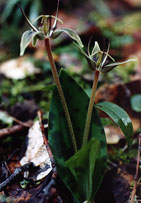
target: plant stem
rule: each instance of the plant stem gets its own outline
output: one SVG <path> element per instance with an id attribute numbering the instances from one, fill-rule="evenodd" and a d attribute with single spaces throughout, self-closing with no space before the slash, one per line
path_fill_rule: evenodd
<path id="1" fill-rule="evenodd" d="M 83 139 L 82 145 L 86 144 L 87 143 L 90 129 L 91 120 L 93 108 L 94 104 L 96 91 L 99 77 L 99 72 L 97 69 L 94 76 L 93 86 L 92 87 L 92 92 L 89 103 L 87 115 L 86 120 Z"/>
<path id="2" fill-rule="evenodd" d="M 74 152 L 77 152 L 77 148 L 76 141 L 73 128 L 70 116 L 66 102 L 62 88 L 60 82 L 58 74 L 54 60 L 52 54 L 50 43 L 48 38 L 46 38 L 45 41 L 45 45 L 49 61 L 52 69 L 51 68 L 53 77 L 55 83 L 58 90 L 58 91 L 62 104 L 65 114 L 68 126 L 68 128 L 70 132 L 71 137 L 74 150 Z"/>

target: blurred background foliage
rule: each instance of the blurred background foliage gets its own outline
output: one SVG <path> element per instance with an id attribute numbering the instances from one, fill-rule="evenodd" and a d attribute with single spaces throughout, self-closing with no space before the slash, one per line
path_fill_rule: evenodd
<path id="1" fill-rule="evenodd" d="M 132 44 L 135 40 L 133 34 L 138 30 L 140 30 L 141 24 L 141 15 L 140 8 L 141 6 L 138 0 L 134 2 L 127 0 L 119 0 L 121 1 L 113 0 L 88 0 L 87 2 L 83 0 L 60 0 L 60 10 L 76 18 L 75 24 L 78 23 L 74 27 L 78 30 L 83 30 L 92 27 L 99 29 L 98 34 L 102 36 L 103 41 L 110 40 L 111 48 L 119 48 L 125 45 Z M 24 10 L 29 19 L 32 21 L 38 16 L 42 14 L 55 14 L 57 0 L 47 1 L 49 0 L 7 0 L 9 1 L 3 0 L 0 3 L 0 9 L 1 13 L 0 15 L 1 31 L 0 29 L 1 44 L 3 45 L 9 46 L 10 50 L 13 50 L 12 53 L 17 55 L 19 51 L 18 47 L 12 45 L 12 42 L 19 44 L 20 37 L 26 23 L 18 6 L 19 3 Z M 100 36 L 97 37 L 93 29 L 89 34 L 94 36 L 95 38 L 94 40 L 98 38 L 101 42 Z M 68 21 L 65 25 L 69 24 L 69 20 L 71 21 L 67 15 L 66 17 Z M 87 41 L 90 40 L 88 36 Z M 102 44 L 104 46 L 102 41 L 101 45 Z"/>
<path id="2" fill-rule="evenodd" d="M 96 39 L 103 50 L 107 49 L 109 42 L 111 47 L 110 54 L 117 60 L 123 60 L 129 58 L 138 58 L 137 62 L 126 64 L 116 69 L 107 75 L 100 76 L 100 85 L 107 83 L 125 83 L 129 82 L 133 79 L 139 79 L 140 75 L 141 44 L 141 11 L 141 5 L 140 0 L 133 1 L 129 0 L 60 0 L 59 17 L 64 21 L 63 27 L 68 27 L 76 30 L 80 35 L 86 48 L 91 37 L 91 47 Z M 49 88 L 45 91 L 39 91 L 45 86 L 52 85 L 52 80 L 49 63 L 46 60 L 46 55 L 43 43 L 39 43 L 37 48 L 29 47 L 26 52 L 26 59 L 31 62 L 34 66 L 40 70 L 40 74 L 32 74 L 22 79 L 16 80 L 11 78 L 7 78 L 1 71 L 0 78 L 0 83 L 1 87 L 0 92 L 1 104 L 1 108 L 7 108 L 7 106 L 13 105 L 17 102 L 23 102 L 27 97 L 31 99 L 35 99 L 39 106 L 46 111 L 48 110 L 51 96 L 51 89 Z M 41 14 L 51 14 L 55 15 L 57 3 L 57 0 L 0 0 L 0 67 L 4 62 L 13 58 L 16 60 L 19 58 L 19 48 L 21 35 L 28 27 L 25 21 L 18 6 L 19 3 L 21 5 L 29 19 L 32 21 Z M 87 63 L 79 51 L 70 41 L 67 37 L 63 35 L 58 39 L 52 42 L 54 57 L 59 70 L 60 67 L 66 68 L 67 71 L 76 78 L 85 89 L 88 94 L 90 94 L 90 87 L 92 83 L 93 75 L 87 67 Z M 41 92 L 36 99 L 37 93 Z M 62 26 L 59 23 L 58 26 Z"/>

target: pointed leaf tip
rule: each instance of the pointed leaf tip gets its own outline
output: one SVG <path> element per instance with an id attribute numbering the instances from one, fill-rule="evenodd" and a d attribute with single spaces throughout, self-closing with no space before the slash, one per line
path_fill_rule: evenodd
<path id="1" fill-rule="evenodd" d="M 96 105 L 96 108 L 104 112 L 119 126 L 126 138 L 128 145 L 129 146 L 131 145 L 132 141 L 133 132 L 133 128 L 132 123 L 127 113 L 126 112 L 126 111 L 116 104 L 109 102 L 101 102 Z"/>

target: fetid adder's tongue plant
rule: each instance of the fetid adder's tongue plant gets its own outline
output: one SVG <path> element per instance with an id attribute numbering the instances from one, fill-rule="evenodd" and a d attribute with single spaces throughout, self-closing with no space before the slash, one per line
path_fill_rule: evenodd
<path id="1" fill-rule="evenodd" d="M 57 9 L 56 16 L 48 15 L 42 15 L 36 18 L 34 22 L 35 22 L 40 19 L 41 19 L 41 27 L 38 29 L 29 21 L 24 12 L 22 8 L 21 9 L 22 12 L 25 18 L 31 29 L 24 32 L 21 39 L 20 50 L 21 50 L 20 53 L 21 57 L 23 55 L 25 50 L 30 43 L 32 42 L 33 46 L 36 46 L 38 40 L 44 40 L 47 53 L 48 57 L 51 67 L 53 77 L 62 103 L 66 118 L 72 141 L 74 152 L 78 151 L 77 150 L 77 149 L 74 132 L 69 112 L 67 106 L 62 88 L 60 83 L 59 78 L 54 60 L 53 58 L 51 49 L 50 44 L 50 38 L 55 38 L 61 34 L 63 32 L 67 34 L 78 43 L 81 48 L 83 46 L 81 41 L 78 35 L 73 30 L 69 29 L 56 29 L 57 27 L 57 21 L 63 22 L 57 17 L 58 15 L 58 8 L 59 6 L 57 6 Z M 53 18 L 54 20 L 54 22 L 52 26 L 51 27 L 51 22 Z M 58 5 L 59 5 L 59 1 L 58 0 Z"/>
<path id="2" fill-rule="evenodd" d="M 97 110 L 105 112 L 121 129 L 126 137 L 128 146 L 131 145 L 133 130 L 131 121 L 126 112 L 120 107 L 115 104 L 108 102 L 102 102 L 98 104 L 94 104 L 97 85 L 100 73 L 104 73 L 109 71 L 118 65 L 128 62 L 128 61 L 116 63 L 112 57 L 108 53 L 109 49 L 105 52 L 101 51 L 97 42 L 96 41 L 91 53 L 88 45 L 88 54 L 83 49 L 83 45 L 79 36 L 73 30 L 65 28 L 57 29 L 57 22 L 61 21 L 58 17 L 58 5 L 57 8 L 57 12 L 56 16 L 44 15 L 39 16 L 35 21 L 41 19 L 41 25 L 38 29 L 31 23 L 25 15 L 23 10 L 21 9 L 31 29 L 23 33 L 21 40 L 21 51 L 20 55 L 23 55 L 26 48 L 32 42 L 33 46 L 35 46 L 38 40 L 44 40 L 49 62 L 50 62 L 53 77 L 56 85 L 54 89 L 49 114 L 49 129 L 48 133 L 49 137 L 49 143 L 54 156 L 58 174 L 69 190 L 72 194 L 72 198 L 71 202 L 79 203 L 86 202 L 94 202 L 94 197 L 99 188 L 103 178 L 106 166 L 107 152 L 105 135 L 102 123 L 98 114 Z M 74 41 L 86 58 L 90 67 L 95 72 L 92 89 L 92 93 L 90 98 L 74 79 L 70 77 L 62 68 L 59 75 L 58 74 L 52 54 L 50 43 L 50 39 L 58 37 L 61 33 L 65 33 Z M 52 26 L 51 20 L 54 22 Z"/>

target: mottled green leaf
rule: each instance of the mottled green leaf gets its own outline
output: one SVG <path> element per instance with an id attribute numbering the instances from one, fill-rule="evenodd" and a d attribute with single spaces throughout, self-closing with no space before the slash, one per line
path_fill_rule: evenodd
<path id="1" fill-rule="evenodd" d="M 137 95 L 133 95 L 131 98 L 131 105 L 133 110 L 137 112 L 141 112 L 141 94 L 135 94 Z"/>
<path id="2" fill-rule="evenodd" d="M 58 173 L 63 180 L 66 185 L 71 191 L 71 185 L 73 188 L 75 183 L 72 182 L 72 177 L 67 170 L 65 166 L 65 162 L 74 155 L 72 143 L 67 124 L 61 102 L 58 93 L 57 88 L 55 88 L 53 94 L 49 115 L 49 142 L 56 162 Z M 84 130 L 87 112 L 89 100 L 88 96 L 82 88 L 62 69 L 60 75 L 60 80 L 61 84 L 66 100 L 70 114 L 71 119 L 76 139 L 78 151 L 81 148 Z M 105 169 L 106 164 L 107 152 L 105 136 L 103 127 L 97 112 L 95 108 L 93 108 L 91 127 L 89 136 L 88 140 L 94 137 L 96 139 L 100 142 L 101 148 L 99 157 L 96 162 L 94 175 L 93 180 L 96 186 L 97 186 L 93 192 L 95 194 L 99 187 L 103 177 Z"/>
<path id="3" fill-rule="evenodd" d="M 125 111 L 125 110 L 120 107 L 117 105 L 113 103 L 109 102 L 102 102 L 98 104 L 97 103 L 96 108 L 104 112 L 119 126 L 124 134 L 127 140 L 128 145 L 130 146 L 132 142 L 133 130 L 133 128 L 132 123 L 128 115 Z"/>
<path id="4" fill-rule="evenodd" d="M 86 200 L 92 201 L 94 192 L 95 191 L 97 186 L 93 180 L 94 175 L 95 171 L 95 167 L 96 161 L 100 153 L 100 144 L 98 140 L 94 138 L 91 139 L 91 140 L 76 153 L 68 160 L 66 162 L 66 166 L 67 166 L 74 177 L 75 181 L 77 185 L 76 186 L 71 188 L 71 190 L 76 197 L 80 202 L 84 202 Z"/>

